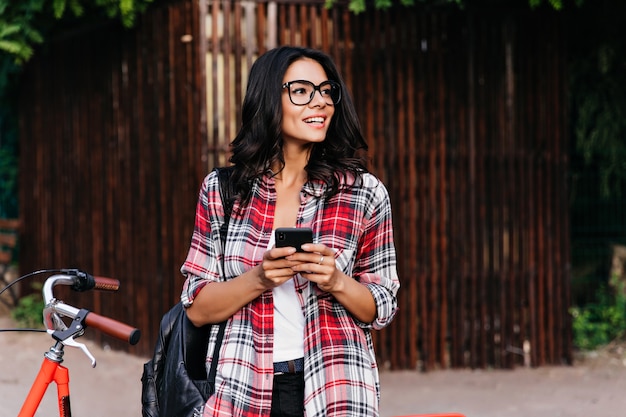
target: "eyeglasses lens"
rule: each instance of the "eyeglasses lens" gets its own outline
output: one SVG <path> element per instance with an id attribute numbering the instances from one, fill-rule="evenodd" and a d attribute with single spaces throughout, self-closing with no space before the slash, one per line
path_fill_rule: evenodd
<path id="1" fill-rule="evenodd" d="M 307 81 L 293 81 L 285 85 L 288 88 L 289 96 L 293 104 L 300 105 L 305 105 L 310 103 L 313 99 L 316 91 L 319 91 L 321 95 L 327 104 L 332 105 L 339 103 L 341 96 L 341 90 L 338 83 L 331 81 L 324 82 L 317 86 Z"/>

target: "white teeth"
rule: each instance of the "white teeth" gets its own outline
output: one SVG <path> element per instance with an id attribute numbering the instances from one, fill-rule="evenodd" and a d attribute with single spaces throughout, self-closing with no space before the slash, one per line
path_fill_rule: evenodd
<path id="1" fill-rule="evenodd" d="M 321 117 L 315 117 L 304 120 L 307 123 L 323 123 L 324 121 L 325 120 Z"/>

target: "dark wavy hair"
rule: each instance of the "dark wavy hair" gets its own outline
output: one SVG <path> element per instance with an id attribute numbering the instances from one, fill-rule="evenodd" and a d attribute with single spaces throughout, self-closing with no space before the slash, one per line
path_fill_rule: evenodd
<path id="1" fill-rule="evenodd" d="M 255 61 L 250 71 L 246 93 L 242 108 L 242 126 L 231 144 L 232 155 L 230 161 L 234 166 L 232 180 L 236 196 L 246 202 L 250 197 L 251 186 L 254 180 L 268 172 L 273 162 L 277 161 L 282 168 L 284 164 L 282 148 L 283 144 L 281 125 L 282 119 L 282 87 L 284 75 L 291 64 L 303 58 L 313 59 L 322 66 L 329 80 L 333 80 L 339 83 L 341 87 L 342 99 L 337 105 L 324 141 L 313 145 L 308 163 L 305 169 L 309 180 L 321 180 L 327 185 L 327 198 L 339 192 L 342 188 L 354 185 L 349 179 L 353 176 L 357 181 L 362 173 L 367 172 L 366 159 L 367 145 L 362 135 L 360 124 L 352 99 L 332 59 L 321 51 L 301 47 L 283 46 L 268 51 Z"/>

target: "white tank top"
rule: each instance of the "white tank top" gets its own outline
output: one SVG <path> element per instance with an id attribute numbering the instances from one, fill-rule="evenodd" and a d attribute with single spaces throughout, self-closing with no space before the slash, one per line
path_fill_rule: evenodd
<path id="1" fill-rule="evenodd" d="M 274 334 L 273 357 L 273 362 L 280 362 L 304 357 L 304 333 L 305 321 L 303 312 L 295 289 L 294 280 L 290 279 L 281 285 L 273 289 L 274 309 Z M 273 248 L 275 241 L 275 234 L 272 232 L 268 248 Z"/>

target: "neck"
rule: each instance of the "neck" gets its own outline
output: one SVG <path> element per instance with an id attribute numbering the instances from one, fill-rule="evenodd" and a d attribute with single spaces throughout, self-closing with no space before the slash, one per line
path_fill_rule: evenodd
<path id="1" fill-rule="evenodd" d="M 291 165 L 286 164 L 285 166 L 275 177 L 276 180 L 282 182 L 283 185 L 293 185 L 297 184 L 301 185 L 305 183 L 307 179 L 307 175 L 305 169 L 304 171 L 304 166 L 300 167 L 295 167 Z"/>
<path id="2" fill-rule="evenodd" d="M 307 175 L 305 170 L 310 154 L 310 147 L 305 148 L 299 147 L 297 151 L 293 148 L 289 149 L 284 149 L 283 158 L 284 156 L 285 165 L 280 171 L 277 164 L 272 165 L 272 170 L 278 173 L 275 178 L 279 181 L 286 185 L 293 184 L 299 184 L 301 185 L 305 183 L 307 179 Z"/>

